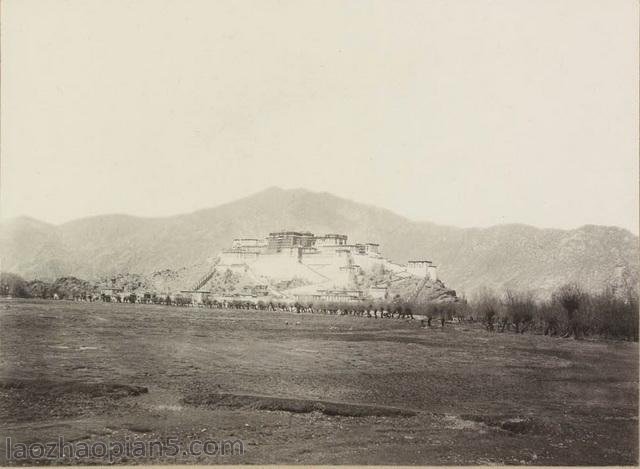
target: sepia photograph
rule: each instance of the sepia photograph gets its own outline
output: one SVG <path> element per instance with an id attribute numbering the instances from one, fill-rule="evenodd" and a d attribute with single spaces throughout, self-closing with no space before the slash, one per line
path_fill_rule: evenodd
<path id="1" fill-rule="evenodd" d="M 640 3 L 633 0 L 4 0 L 0 1 L 0 466 L 190 465 L 415 466 L 639 466 Z"/>

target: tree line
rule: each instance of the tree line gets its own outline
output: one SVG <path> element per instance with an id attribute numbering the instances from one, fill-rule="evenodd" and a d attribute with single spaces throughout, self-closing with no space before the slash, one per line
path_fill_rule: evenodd
<path id="1" fill-rule="evenodd" d="M 621 292 L 608 287 L 597 293 L 587 292 L 577 283 L 567 283 L 557 288 L 548 299 L 538 301 L 532 292 L 523 292 L 506 289 L 502 295 L 486 289 L 480 292 L 469 305 L 470 314 L 480 321 L 488 331 L 522 333 L 531 332 L 558 337 L 581 339 L 592 336 L 638 341 L 639 310 L 637 288 L 630 288 Z"/>
<path id="2" fill-rule="evenodd" d="M 500 293 L 487 289 L 481 290 L 471 301 L 462 300 L 444 303 L 422 300 L 406 301 L 399 297 L 358 302 L 313 301 L 309 302 L 292 302 L 256 299 L 251 301 L 237 299 L 219 300 L 206 296 L 202 304 L 196 305 L 192 298 L 183 296 L 137 295 L 132 293 L 123 298 L 113 298 L 107 295 L 97 293 L 97 288 L 86 281 L 72 277 L 62 277 L 51 283 L 36 280 L 28 282 L 15 274 L 0 273 L 0 295 L 27 298 L 50 298 L 111 301 L 158 304 L 174 306 L 200 306 L 211 308 L 248 309 L 262 311 L 285 311 L 355 316 L 378 319 L 384 318 L 413 319 L 417 316 L 421 318 L 425 327 L 443 326 L 450 321 L 461 321 L 481 324 L 487 331 L 495 333 L 533 333 L 556 337 L 582 339 L 586 337 L 599 337 L 638 341 L 639 331 L 638 288 L 631 287 L 621 292 L 608 287 L 597 293 L 587 292 L 577 283 L 569 283 L 558 287 L 548 299 L 538 299 L 532 292 L 507 289 Z"/>

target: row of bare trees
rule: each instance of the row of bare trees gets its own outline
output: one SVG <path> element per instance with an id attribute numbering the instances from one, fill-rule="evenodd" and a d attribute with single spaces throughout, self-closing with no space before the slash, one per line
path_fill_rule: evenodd
<path id="1" fill-rule="evenodd" d="M 598 293 L 588 293 L 575 283 L 570 283 L 561 286 L 555 290 L 548 300 L 537 300 L 531 292 L 507 290 L 501 296 L 490 290 L 483 290 L 469 305 L 471 313 L 490 331 L 523 333 L 529 331 L 551 336 L 572 337 L 579 340 L 587 336 L 596 336 L 638 341 L 638 295 L 636 290 L 631 289 L 623 294 L 607 288 Z"/>
<path id="2" fill-rule="evenodd" d="M 540 300 L 531 292 L 506 289 L 501 295 L 489 289 L 482 290 L 472 301 L 436 302 L 405 301 L 399 297 L 393 299 L 358 302 L 323 301 L 286 303 L 260 300 L 256 302 L 239 300 L 221 301 L 205 297 L 203 306 L 213 308 L 249 309 L 263 311 L 288 311 L 300 313 L 315 313 L 335 315 L 348 315 L 372 318 L 398 318 L 413 319 L 415 314 L 425 318 L 426 326 L 432 326 L 434 321 L 442 327 L 450 320 L 481 322 L 488 331 L 523 333 L 528 332 L 560 337 L 581 339 L 586 336 L 595 336 L 638 341 L 638 295 L 636 290 L 631 289 L 623 294 L 607 289 L 595 294 L 586 292 L 578 284 L 570 283 L 557 288 L 548 300 Z M 167 297 L 164 304 L 179 306 L 192 306 L 191 299 L 178 297 L 173 300 Z"/>

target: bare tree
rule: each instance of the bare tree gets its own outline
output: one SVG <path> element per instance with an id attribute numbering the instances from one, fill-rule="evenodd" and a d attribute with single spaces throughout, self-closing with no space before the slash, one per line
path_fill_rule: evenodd
<path id="1" fill-rule="evenodd" d="M 500 310 L 500 302 L 498 297 L 492 290 L 485 288 L 479 292 L 473 304 L 474 309 L 476 310 L 487 330 L 492 331 L 496 330 L 494 324 L 497 316 Z"/>
<path id="2" fill-rule="evenodd" d="M 560 304 L 566 313 L 569 329 L 563 337 L 569 337 L 573 336 L 577 340 L 582 338 L 579 317 L 579 311 L 584 302 L 585 294 L 581 287 L 575 283 L 568 283 L 558 288 L 553 294 L 553 300 Z"/>
<path id="3" fill-rule="evenodd" d="M 517 292 L 513 290 L 507 289 L 505 293 L 504 300 L 506 308 L 506 318 L 513 324 L 516 333 L 523 333 L 531 326 L 536 310 L 536 305 L 534 295 L 530 292 Z"/>

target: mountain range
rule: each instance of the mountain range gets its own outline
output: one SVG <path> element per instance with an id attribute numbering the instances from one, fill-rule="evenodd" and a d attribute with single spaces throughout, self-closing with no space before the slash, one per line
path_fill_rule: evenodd
<path id="1" fill-rule="evenodd" d="M 166 269 L 176 270 L 195 265 L 204 266 L 237 237 L 262 237 L 273 231 L 284 229 L 308 230 L 317 233 L 345 233 L 351 241 L 379 243 L 384 256 L 399 264 L 415 258 L 432 260 L 439 267 L 439 276 L 447 286 L 470 296 L 483 287 L 527 289 L 546 295 L 562 283 L 574 280 L 593 292 L 613 282 L 638 283 L 639 238 L 623 228 L 591 225 L 569 230 L 540 228 L 517 224 L 500 225 L 486 228 L 461 228 L 411 220 L 385 209 L 358 203 L 326 193 L 318 193 L 300 189 L 287 190 L 271 188 L 242 199 L 192 213 L 168 217 L 148 218 L 120 215 L 93 216 L 55 225 L 22 216 L 0 223 L 0 267 L 2 271 L 16 273 L 28 279 L 36 278 L 46 280 L 71 275 L 90 280 L 125 273 L 147 274 Z"/>

